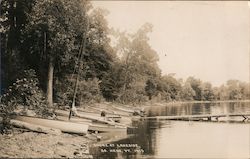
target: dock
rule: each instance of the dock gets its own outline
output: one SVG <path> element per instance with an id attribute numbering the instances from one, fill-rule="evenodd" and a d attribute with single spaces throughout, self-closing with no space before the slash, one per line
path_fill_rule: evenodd
<path id="1" fill-rule="evenodd" d="M 240 113 L 236 114 L 238 113 L 234 113 L 232 114 L 209 114 L 193 115 L 188 115 L 172 116 L 157 116 L 147 117 L 143 117 L 144 119 L 148 119 L 165 120 L 202 120 L 207 119 L 207 121 L 212 121 L 212 117 L 213 118 L 218 121 L 219 118 L 224 117 L 242 117 L 243 119 L 243 121 L 245 121 L 249 120 L 250 113 Z"/>

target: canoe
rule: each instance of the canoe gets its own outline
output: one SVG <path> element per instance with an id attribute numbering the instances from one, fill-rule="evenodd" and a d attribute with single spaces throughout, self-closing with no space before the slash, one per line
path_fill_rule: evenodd
<path id="1" fill-rule="evenodd" d="M 14 119 L 21 121 L 42 126 L 53 128 L 61 130 L 62 132 L 73 133 L 82 134 L 86 134 L 89 126 L 87 124 L 71 122 L 67 121 L 62 121 L 47 119 L 40 118 L 34 117 L 22 116 L 18 116 Z"/>
<path id="2" fill-rule="evenodd" d="M 57 120 L 62 121 L 66 121 L 80 123 L 92 123 L 92 120 L 85 119 L 76 117 L 71 117 L 69 121 L 68 116 L 61 115 L 57 115 L 56 118 Z"/>
<path id="3" fill-rule="evenodd" d="M 125 132 L 127 131 L 127 127 L 123 126 L 115 126 L 104 124 L 106 125 L 102 124 L 96 124 L 95 122 L 95 124 L 85 120 L 86 119 L 76 118 L 78 117 L 73 117 L 69 120 L 72 122 L 76 123 L 80 123 L 89 125 L 88 131 L 89 129 L 89 131 L 106 132 Z M 57 116 L 57 119 L 64 121 L 66 121 L 69 119 L 65 116 Z"/>
<path id="4" fill-rule="evenodd" d="M 103 123 L 108 123 L 106 124 L 110 123 L 104 119 L 106 118 L 99 116 L 98 115 L 98 114 L 93 115 L 93 114 L 91 115 L 86 113 L 82 113 L 78 112 L 76 116 L 82 118 L 94 121 L 97 121 Z M 64 110 L 57 110 L 54 112 L 58 115 L 64 116 L 68 116 L 69 114 L 69 112 Z"/>
<path id="5" fill-rule="evenodd" d="M 89 126 L 89 130 L 91 131 L 106 132 L 125 132 L 127 131 L 127 127 L 122 127 L 110 126 L 104 125 L 90 124 Z"/>
<path id="6" fill-rule="evenodd" d="M 124 112 L 130 113 L 134 113 L 134 110 L 130 110 L 130 109 L 123 108 L 116 106 L 112 106 L 113 108 Z"/>
<path id="7" fill-rule="evenodd" d="M 115 126 L 104 124 L 106 125 L 102 124 L 99 124 L 90 122 L 85 119 L 74 117 L 73 117 L 69 120 L 72 122 L 76 123 L 80 123 L 89 125 L 88 131 L 89 129 L 89 131 L 100 132 L 125 132 L 127 131 L 127 127 L 123 126 Z M 63 121 L 67 121 L 68 119 L 68 117 L 64 116 L 57 116 L 57 119 Z"/>
<path id="8" fill-rule="evenodd" d="M 109 121 L 110 119 L 116 122 L 120 122 L 121 118 L 121 116 L 116 114 L 106 114 L 105 118 L 106 117 Z M 99 113 L 87 112 L 86 112 L 82 110 L 77 110 L 78 112 L 79 113 L 83 115 L 92 116 L 97 117 L 101 117 L 100 114 L 102 113 L 97 114 Z"/>
<path id="9" fill-rule="evenodd" d="M 113 106 L 113 108 L 124 112 L 132 114 L 134 116 L 139 116 L 143 117 L 145 115 L 145 111 L 144 110 L 134 109 L 132 110 L 128 108 L 122 108 L 117 106 Z"/>
<path id="10" fill-rule="evenodd" d="M 111 122 L 108 118 L 104 117 L 98 116 L 98 114 L 90 114 L 78 112 L 76 116 L 77 117 L 86 119 L 91 120 L 94 122 L 105 123 L 105 124 L 114 125 L 121 125 L 123 124 L 116 123 L 112 120 Z M 64 116 L 68 116 L 69 112 L 64 110 L 57 110 L 54 112 L 58 115 Z"/>

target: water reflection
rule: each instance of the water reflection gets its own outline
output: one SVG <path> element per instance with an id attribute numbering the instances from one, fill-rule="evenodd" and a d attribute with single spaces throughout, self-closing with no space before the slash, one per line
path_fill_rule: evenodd
<path id="1" fill-rule="evenodd" d="M 94 158 L 123 158 L 127 159 L 144 158 L 220 158 L 250 158 L 250 123 L 222 123 L 179 121 L 155 120 L 148 120 L 134 121 L 134 125 L 139 127 L 134 136 L 111 143 L 117 146 L 120 144 L 135 144 L 138 146 L 130 148 L 129 152 L 125 151 L 121 147 L 122 151 L 116 152 L 109 152 L 101 153 L 100 150 L 96 150 Z M 186 104 L 174 105 L 163 107 L 153 107 L 147 111 L 149 116 L 178 115 L 207 114 L 216 114 L 239 113 L 250 113 L 250 103 L 235 103 L 220 103 Z"/>
<path id="2" fill-rule="evenodd" d="M 171 121 L 172 128 L 162 128 L 156 130 L 156 137 L 160 138 L 156 144 L 157 152 L 155 155 L 156 158 L 246 158 L 250 157 L 249 146 L 249 137 L 250 129 L 249 125 L 243 124 L 214 123 L 189 122 L 177 121 Z"/>
<path id="3" fill-rule="evenodd" d="M 171 105 L 163 107 L 161 106 L 150 108 L 148 111 L 148 116 L 162 116 L 181 115 L 190 115 L 209 114 L 220 114 L 239 113 L 250 113 L 249 104 L 249 102 L 224 102 L 220 103 L 195 103 L 179 104 Z"/>

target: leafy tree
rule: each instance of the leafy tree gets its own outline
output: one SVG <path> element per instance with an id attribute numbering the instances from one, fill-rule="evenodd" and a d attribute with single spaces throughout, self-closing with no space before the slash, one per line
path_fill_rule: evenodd
<path id="1" fill-rule="evenodd" d="M 92 10 L 89 16 L 90 18 L 89 23 L 89 28 L 88 32 L 87 37 L 86 51 L 84 55 L 84 62 L 85 64 L 88 68 L 85 73 L 85 75 L 84 75 L 86 79 L 90 78 L 94 78 L 97 77 L 98 79 L 102 79 L 107 72 L 111 69 L 112 64 L 115 57 L 114 51 L 110 45 L 110 38 L 108 37 L 109 31 L 107 20 L 106 21 L 105 16 L 109 13 L 105 10 L 101 9 L 97 8 L 97 9 Z"/>
<path id="2" fill-rule="evenodd" d="M 250 99 L 250 87 L 249 83 L 244 82 L 240 82 L 239 84 L 239 88 L 242 95 L 242 99 Z"/>
<path id="3" fill-rule="evenodd" d="M 186 81 L 188 84 L 189 82 L 192 88 L 195 92 L 195 96 L 194 99 L 197 100 L 204 100 L 203 93 L 202 83 L 201 80 L 197 79 L 196 79 L 193 77 L 189 77 Z"/>
<path id="4" fill-rule="evenodd" d="M 20 54 L 21 47 L 22 43 L 22 32 L 24 29 L 27 23 L 27 14 L 31 12 L 30 11 L 33 5 L 34 1 L 35 0 L 2 0 L 0 3 L 1 3 L 0 8 L 1 13 L 0 16 L 1 24 L 0 22 L 1 46 L 1 84 L 2 88 L 0 89 L 3 89 L 7 87 L 13 83 L 19 75 L 24 69 L 25 68 L 25 64 L 23 60 L 23 58 Z"/>
<path id="5" fill-rule="evenodd" d="M 181 85 L 178 80 L 176 80 L 173 76 L 173 75 L 169 74 L 171 75 L 166 75 L 162 76 L 161 80 L 160 78 L 160 83 L 158 85 L 158 90 L 162 92 L 164 92 L 163 94 L 167 97 L 164 97 L 165 99 L 170 100 L 179 100 L 181 91 Z"/>
<path id="6" fill-rule="evenodd" d="M 212 90 L 214 95 L 214 100 L 220 100 L 220 88 L 219 87 L 215 87 L 211 89 L 214 89 Z"/>
<path id="7" fill-rule="evenodd" d="M 7 113 L 12 113 L 18 106 L 22 106 L 26 109 L 29 109 L 28 108 L 33 110 L 37 113 L 43 115 L 44 111 L 48 111 L 44 98 L 44 94 L 43 93 L 39 88 L 39 83 L 34 70 L 30 69 L 31 70 L 25 70 L 22 72 L 22 76 L 19 76 L 19 80 L 18 78 L 11 86 L 9 86 L 6 92 L 1 98 L 1 102 L 4 103 L 4 108 L 0 111 L 9 114 Z"/>
<path id="8" fill-rule="evenodd" d="M 121 63 L 117 62 L 114 62 L 110 70 L 106 73 L 102 79 L 102 80 L 100 84 L 101 90 L 103 95 L 105 99 L 109 101 L 113 101 L 117 99 L 120 93 L 120 89 L 122 88 L 124 80 L 122 75 L 123 75 L 121 69 L 122 71 L 122 67 Z"/>
<path id="9" fill-rule="evenodd" d="M 40 67 L 36 64 L 46 63 L 48 69 L 47 71 L 47 90 L 46 88 L 48 104 L 51 106 L 53 105 L 53 84 L 54 68 L 60 69 L 60 67 L 68 63 L 77 56 L 79 48 L 81 48 L 83 44 L 82 40 L 86 34 L 87 11 L 88 11 L 90 7 L 88 1 L 84 1 L 78 0 L 74 1 L 60 0 L 38 0 L 35 4 L 29 16 L 29 22 L 25 30 L 26 36 L 25 42 L 27 46 L 25 52 L 29 53 L 28 56 L 33 57 L 32 59 L 28 58 L 26 53 L 26 58 L 31 66 L 36 67 Z M 43 73 L 40 71 L 41 75 Z M 39 76 L 43 77 L 42 75 Z"/>
<path id="10" fill-rule="evenodd" d="M 148 42 L 149 40 L 147 34 L 152 31 L 152 24 L 144 24 L 135 34 L 129 34 L 125 32 L 118 32 L 120 31 L 115 32 L 114 36 L 117 40 L 117 45 L 116 43 L 115 50 L 119 58 L 120 64 L 120 77 L 117 77 L 122 80 L 118 82 L 122 85 L 119 92 L 118 99 L 123 101 L 129 98 L 129 94 L 135 94 L 132 96 L 136 97 L 139 93 L 144 96 L 146 94 L 145 89 L 147 80 L 155 78 L 160 75 L 160 70 L 157 65 L 158 57 L 156 53 L 150 46 Z M 137 96 L 140 98 L 142 97 Z"/>
<path id="11" fill-rule="evenodd" d="M 202 84 L 203 88 L 203 99 L 209 101 L 214 100 L 215 96 L 214 98 L 214 92 L 213 92 L 211 83 L 205 82 L 207 83 L 204 83 Z"/>
<path id="12" fill-rule="evenodd" d="M 236 100 L 236 99 L 238 100 L 242 98 L 242 96 L 239 86 L 239 81 L 237 80 L 228 80 L 227 83 L 228 90 L 229 100 Z"/>
<path id="13" fill-rule="evenodd" d="M 184 100 L 193 100 L 195 96 L 195 92 L 191 86 L 190 83 L 185 83 L 183 87 L 182 86 L 181 94 L 181 98 Z"/>
<path id="14" fill-rule="evenodd" d="M 156 90 L 157 86 L 155 81 L 151 79 L 148 79 L 146 83 L 145 92 L 146 90 L 147 95 L 149 96 L 149 100 L 151 100 L 153 95 L 156 95 Z"/>

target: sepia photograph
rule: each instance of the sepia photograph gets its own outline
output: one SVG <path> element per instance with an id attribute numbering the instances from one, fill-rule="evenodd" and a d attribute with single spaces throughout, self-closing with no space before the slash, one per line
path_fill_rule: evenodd
<path id="1" fill-rule="evenodd" d="M 1 90 L 0 99 L 0 158 L 75 158 L 98 159 L 231 159 L 250 158 L 250 1 L 232 1 L 134 0 L 0 0 L 0 45 L 1 63 L 0 86 Z"/>

